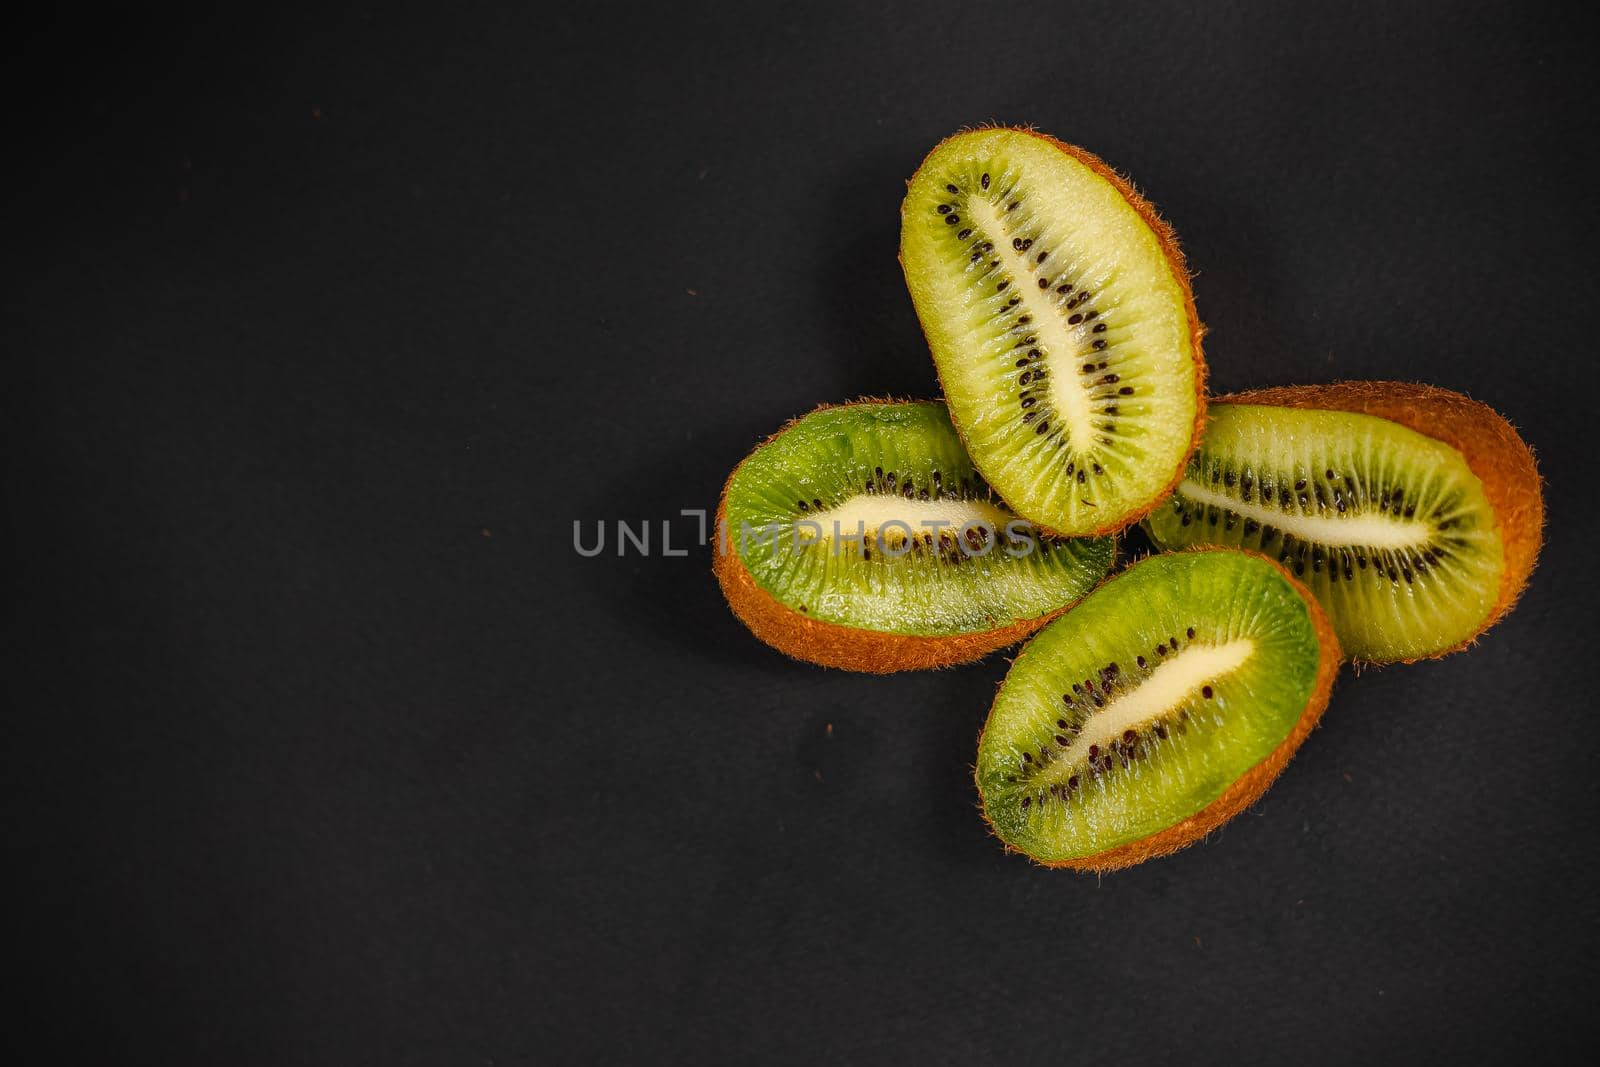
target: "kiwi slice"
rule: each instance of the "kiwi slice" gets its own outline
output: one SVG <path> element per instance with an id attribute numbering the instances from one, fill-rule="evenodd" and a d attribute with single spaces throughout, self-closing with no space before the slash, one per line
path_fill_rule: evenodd
<path id="1" fill-rule="evenodd" d="M 967 662 L 1031 633 L 1095 586 L 1114 561 L 1112 540 L 1046 540 L 998 502 L 972 466 L 942 402 L 864 402 L 822 408 L 786 426 L 747 457 L 730 476 L 721 500 L 716 575 L 733 610 L 759 638 L 791 656 L 830 666 L 878 673 Z"/>
<path id="2" fill-rule="evenodd" d="M 1204 404 L 1201 334 L 1184 263 L 1171 230 L 1125 181 L 1092 154 L 1025 129 L 988 128 L 958 134 L 937 145 L 912 179 L 902 207 L 901 263 L 954 419 L 979 470 L 1014 511 L 1062 535 L 1094 535 L 1120 529 L 1146 514 L 1176 483 L 1199 436 Z"/>
<path id="3" fill-rule="evenodd" d="M 1185 846 L 1250 805 L 1278 774 L 1323 712 L 1340 659 L 1337 641 L 1317 601 L 1275 561 L 1230 549 L 1163 554 L 1145 559 L 1104 584 L 1026 645 L 1002 684 L 979 742 L 976 777 L 985 816 L 1002 842 L 1044 864 L 1094 870 L 1121 868 Z"/>
<path id="4" fill-rule="evenodd" d="M 1543 514 L 1540 482 L 1530 450 L 1505 420 L 1487 406 L 1447 390 L 1405 383 L 1348 382 L 1335 385 L 1278 388 L 1224 398 L 1213 405 L 1205 438 L 1172 498 L 1145 521 L 1152 538 L 1165 547 L 1200 543 L 1237 546 L 1267 553 L 1286 565 L 1315 593 L 1332 619 L 1343 647 L 1354 660 L 1380 663 L 1438 656 L 1463 647 L 1506 613 L 1524 588 L 1539 551 Z"/>

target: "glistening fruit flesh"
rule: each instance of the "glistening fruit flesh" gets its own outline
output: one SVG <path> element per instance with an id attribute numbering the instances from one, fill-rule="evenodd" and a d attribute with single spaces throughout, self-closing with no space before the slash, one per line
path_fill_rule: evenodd
<path id="1" fill-rule="evenodd" d="M 995 128 L 957 134 L 934 148 L 911 181 L 902 209 L 901 262 L 956 423 L 980 472 L 1014 510 L 1053 531 L 1076 535 L 1112 531 L 1140 518 L 1172 487 L 1194 445 L 1203 414 L 1201 335 L 1184 265 L 1171 232 L 1145 201 L 1097 157 L 1026 130 Z"/>
<path id="2" fill-rule="evenodd" d="M 942 403 L 864 402 L 820 409 L 786 427 L 743 461 L 727 482 L 719 514 L 720 543 L 715 571 L 732 608 L 757 636 L 790 655 L 826 665 L 879 672 L 962 662 L 1017 641 L 1094 587 L 1111 565 L 1114 549 L 1110 539 L 1065 541 L 1044 539 L 995 500 L 972 467 Z"/>
<path id="3" fill-rule="evenodd" d="M 979 742 L 976 776 L 986 818 L 1004 843 L 1046 865 L 1108 871 L 1183 847 L 1249 805 L 1273 780 L 1323 712 L 1340 658 L 1337 642 L 1314 598 L 1275 562 L 1229 549 L 1164 554 L 1146 559 L 1113 578 L 1041 632 L 1020 653 L 1000 689 Z"/>
<path id="4" fill-rule="evenodd" d="M 1358 661 L 1385 662 L 1435 656 L 1465 645 L 1508 609 L 1524 586 L 1538 551 L 1543 503 L 1531 453 L 1506 422 L 1486 406 L 1445 390 L 1402 383 L 1345 383 L 1334 386 L 1293 387 L 1246 394 L 1213 404 L 1206 436 L 1169 504 L 1155 511 L 1145 523 L 1154 540 L 1169 548 L 1201 543 L 1239 546 L 1268 553 L 1293 570 L 1326 607 L 1346 652 Z"/>

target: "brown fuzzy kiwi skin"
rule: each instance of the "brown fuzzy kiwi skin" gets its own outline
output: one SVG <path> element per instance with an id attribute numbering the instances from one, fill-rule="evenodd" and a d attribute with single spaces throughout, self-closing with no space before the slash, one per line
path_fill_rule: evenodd
<path id="1" fill-rule="evenodd" d="M 964 129 L 940 142 L 925 158 L 930 157 L 955 137 L 977 130 L 1001 129 L 1034 137 L 1069 155 L 1112 185 L 1155 234 L 1170 271 L 1182 290 L 1191 343 L 1191 355 L 1195 370 L 1196 411 L 1193 432 L 1187 449 L 1179 460 L 1167 484 L 1144 506 L 1089 531 L 1066 534 L 1030 518 L 1042 534 L 1053 537 L 1093 537 L 1106 535 L 1138 523 L 1171 495 L 1185 474 L 1190 458 L 1203 440 L 1207 405 L 1207 367 L 1203 352 L 1203 338 L 1206 330 L 1197 313 L 1189 271 L 1174 229 L 1136 189 L 1129 179 L 1083 148 L 1063 142 L 1029 127 L 981 125 Z M 968 438 L 952 408 L 951 419 L 965 446 Z M 968 448 L 975 467 L 979 462 L 977 456 Z M 897 257 L 905 273 L 904 257 Z M 902 218 L 907 209 L 902 202 Z M 936 377 L 940 372 L 935 360 Z"/>
<path id="2" fill-rule="evenodd" d="M 1353 412 L 1384 418 L 1457 449 L 1483 485 L 1503 547 L 1504 564 L 1495 605 L 1475 632 L 1457 645 L 1429 656 L 1400 661 L 1406 663 L 1438 658 L 1469 647 L 1514 608 L 1534 569 L 1543 541 L 1544 509 L 1542 483 L 1532 451 L 1508 421 L 1491 407 L 1457 392 L 1425 384 L 1393 381 L 1343 381 L 1330 384 L 1262 388 L 1218 398 L 1217 403 L 1255 404 Z"/>
<path id="3" fill-rule="evenodd" d="M 1292 756 L 1318 723 L 1329 699 L 1343 656 L 1333 627 L 1313 594 L 1275 559 L 1248 550 L 1201 545 L 1182 550 L 1189 552 L 1232 552 L 1263 559 L 1279 571 L 1306 603 L 1320 646 L 1317 671 L 1307 704 L 1293 729 L 1275 749 L 1239 778 L 1205 808 L 1155 834 L 1084 857 L 1055 861 L 1042 861 L 1029 856 L 1031 862 L 1047 868 L 1103 873 L 1125 868 L 1180 850 L 1205 836 L 1252 805 L 1283 770 Z M 992 835 L 1000 839 L 985 809 L 983 815 Z M 1001 839 L 1006 852 L 1028 855 Z"/>
<path id="4" fill-rule="evenodd" d="M 959 665 L 980 659 L 989 653 L 1022 640 L 1066 611 L 1070 603 L 1037 618 L 1017 620 L 992 630 L 947 636 L 898 635 L 850 627 L 815 619 L 790 608 L 759 586 L 732 546 L 726 523 L 727 495 L 740 468 L 758 451 L 800 422 L 803 416 L 792 420 L 753 449 L 728 477 L 718 506 L 713 547 L 713 571 L 732 611 L 756 637 L 792 658 L 824 666 L 860 672 L 882 674 Z M 863 398 L 842 405 L 821 404 L 809 414 L 835 407 L 913 402 L 895 398 Z"/>

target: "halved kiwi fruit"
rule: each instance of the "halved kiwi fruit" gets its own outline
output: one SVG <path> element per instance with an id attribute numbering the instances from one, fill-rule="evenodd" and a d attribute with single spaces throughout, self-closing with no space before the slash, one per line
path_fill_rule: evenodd
<path id="1" fill-rule="evenodd" d="M 1351 658 L 1366 662 L 1413 661 L 1462 648 L 1509 611 L 1527 582 L 1540 548 L 1543 513 L 1540 481 L 1531 452 L 1509 424 L 1489 407 L 1456 393 L 1429 386 L 1392 382 L 1346 382 L 1333 385 L 1274 388 L 1228 397 L 1214 403 L 1205 438 L 1169 503 L 1145 520 L 1150 535 L 1163 547 L 1209 544 L 1239 546 L 1269 554 L 1291 569 L 1319 597 Z"/>
<path id="2" fill-rule="evenodd" d="M 719 510 L 716 574 L 733 610 L 759 638 L 791 656 L 830 666 L 876 673 L 968 662 L 1031 633 L 1095 586 L 1114 561 L 1112 540 L 1047 540 L 1001 505 L 972 466 L 942 402 L 861 402 L 820 409 L 788 425 L 749 455 L 728 478 Z"/>
<path id="3" fill-rule="evenodd" d="M 1025 129 L 987 128 L 957 134 L 936 146 L 912 179 L 902 207 L 901 263 L 955 422 L 978 469 L 1014 511 L 1059 534 L 1092 535 L 1120 529 L 1147 513 L 1176 483 L 1199 436 L 1204 408 L 1202 333 L 1183 260 L 1172 231 L 1128 183 L 1090 153 Z"/>
<path id="4" fill-rule="evenodd" d="M 1273 560 L 1232 550 L 1199 550 L 1148 557 L 1110 580 L 1037 635 L 1019 654 L 999 691 L 980 739 L 975 773 L 985 817 L 1004 843 L 1045 865 L 1104 871 L 1182 848 L 1244 809 L 1266 789 L 1316 723 L 1325 705 L 1341 658 L 1337 641 L 1315 597 Z"/>

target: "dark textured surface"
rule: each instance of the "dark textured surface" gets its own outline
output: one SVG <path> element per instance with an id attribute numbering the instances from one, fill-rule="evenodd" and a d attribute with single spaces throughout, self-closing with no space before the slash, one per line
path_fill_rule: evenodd
<path id="1" fill-rule="evenodd" d="M 8 507 L 13 548 L 5 767 L 10 966 L 23 988 L 5 1039 L 65 1063 L 470 1064 L 592 1060 L 958 1061 L 1492 1059 L 1593 1046 L 1596 920 L 1593 662 L 1593 256 L 1597 235 L 1593 41 L 1557 6 L 1322 7 L 902 5 L 818 18 L 788 6 L 621 14 L 348 9 L 230 24 L 166 11 L 111 25 L 60 18 L 7 43 L 16 186 L 7 196 Z M 1538 450 L 1549 482 L 1550 542 L 1523 606 L 1470 654 L 1341 679 L 1324 723 L 1263 801 L 1203 846 L 1103 880 L 1031 868 L 985 835 L 969 778 L 975 739 L 1005 658 L 939 674 L 865 678 L 793 664 L 753 641 L 722 606 L 701 547 L 682 558 L 578 557 L 571 526 L 712 507 L 724 476 L 758 437 L 823 400 L 934 393 L 933 371 L 895 261 L 901 184 L 941 135 L 987 119 L 1039 125 L 1129 172 L 1184 236 L 1217 390 L 1342 377 L 1402 376 L 1465 390 L 1505 411 Z"/>

